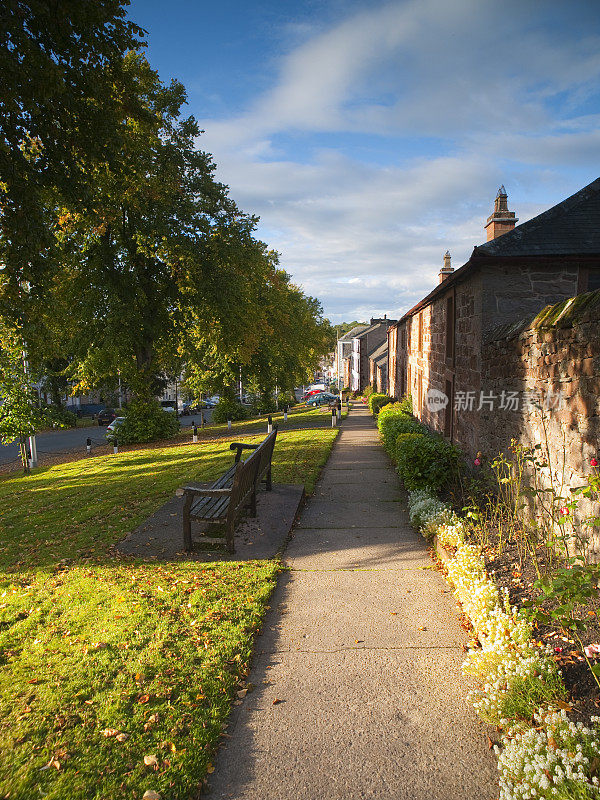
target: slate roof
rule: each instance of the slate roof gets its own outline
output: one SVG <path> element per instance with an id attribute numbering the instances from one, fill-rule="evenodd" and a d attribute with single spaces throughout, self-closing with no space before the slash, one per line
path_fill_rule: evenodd
<path id="1" fill-rule="evenodd" d="M 385 322 L 381 321 L 377 321 L 369 325 L 363 330 L 358 334 L 352 338 L 361 338 L 365 335 L 379 328 Z M 397 321 L 393 320 L 386 319 L 385 321 L 389 323 L 388 328 Z"/>
<path id="2" fill-rule="evenodd" d="M 600 254 L 600 177 L 575 194 L 534 218 L 516 227 L 511 231 L 474 249 L 473 255 L 498 256 L 588 254 Z"/>
<path id="3" fill-rule="evenodd" d="M 358 325 L 353 328 L 337 340 L 340 341 L 349 341 L 357 335 L 365 330 L 371 326 L 365 325 Z"/>
<path id="4" fill-rule="evenodd" d="M 385 356 L 387 360 L 388 342 L 387 339 L 373 351 L 368 355 L 369 359 L 376 361 L 384 356 Z"/>

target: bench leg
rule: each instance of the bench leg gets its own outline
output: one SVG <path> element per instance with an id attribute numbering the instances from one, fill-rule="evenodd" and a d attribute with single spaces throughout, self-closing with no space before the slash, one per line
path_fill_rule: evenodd
<path id="1" fill-rule="evenodd" d="M 187 553 L 192 551 L 191 522 L 190 515 L 191 497 L 188 503 L 188 498 L 186 498 L 183 511 L 183 532 L 184 548 Z"/>
<path id="2" fill-rule="evenodd" d="M 228 553 L 235 553 L 234 542 L 234 538 L 235 520 L 228 520 L 226 528 L 226 545 Z"/>

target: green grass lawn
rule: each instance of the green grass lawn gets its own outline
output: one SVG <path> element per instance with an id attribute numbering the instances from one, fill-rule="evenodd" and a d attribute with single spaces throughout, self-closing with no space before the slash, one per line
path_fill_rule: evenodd
<path id="1" fill-rule="evenodd" d="M 147 788 L 161 792 L 163 800 L 178 800 L 192 796 L 206 774 L 234 699 L 247 674 L 254 636 L 259 628 L 280 566 L 278 561 L 147 563 L 112 560 L 108 548 L 149 516 L 185 482 L 215 479 L 231 462 L 230 440 L 240 437 L 238 430 L 230 437 L 106 455 L 35 470 L 30 477 L 12 474 L 0 479 L 0 796 L 16 800 L 44 797 L 57 800 L 141 798 Z M 281 431 L 274 452 L 273 479 L 280 483 L 304 483 L 310 493 L 338 432 L 315 421 L 313 426 Z"/>

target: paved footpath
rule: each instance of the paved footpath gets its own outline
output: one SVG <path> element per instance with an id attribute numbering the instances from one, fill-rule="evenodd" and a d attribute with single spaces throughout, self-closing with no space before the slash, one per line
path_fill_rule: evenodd
<path id="1" fill-rule="evenodd" d="M 281 578 L 257 650 L 250 681 L 254 687 L 234 712 L 205 797 L 215 800 L 343 800 L 379 798 L 387 800 L 491 800 L 498 796 L 496 759 L 488 748 L 487 731 L 478 723 L 466 697 L 470 685 L 461 673 L 465 636 L 459 624 L 457 606 L 442 577 L 433 569 L 423 541 L 412 531 L 394 470 L 382 448 L 369 413 L 361 407 L 347 418 L 312 498 L 306 505 L 284 558 L 291 571 Z"/>

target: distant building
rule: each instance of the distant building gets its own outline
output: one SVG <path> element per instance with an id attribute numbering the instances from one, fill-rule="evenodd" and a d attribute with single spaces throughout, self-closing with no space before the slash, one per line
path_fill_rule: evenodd
<path id="1" fill-rule="evenodd" d="M 341 389 L 349 386 L 350 367 L 349 363 L 352 355 L 352 341 L 353 337 L 365 330 L 369 326 L 365 324 L 356 326 L 338 339 L 335 354 L 335 374 L 340 376 L 342 384 Z"/>
<path id="2" fill-rule="evenodd" d="M 352 338 L 352 353 L 350 365 L 350 389 L 355 392 L 362 392 L 369 383 L 370 372 L 369 365 L 369 356 L 387 340 L 387 332 L 389 327 L 396 322 L 385 317 L 376 319 L 372 318 L 368 326 Z"/>

